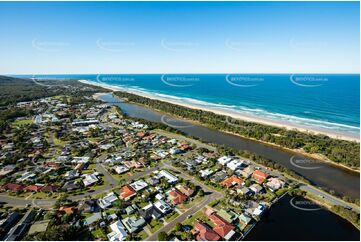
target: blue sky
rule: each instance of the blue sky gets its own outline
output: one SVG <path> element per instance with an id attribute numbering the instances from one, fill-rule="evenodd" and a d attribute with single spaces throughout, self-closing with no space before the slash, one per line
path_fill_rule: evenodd
<path id="1" fill-rule="evenodd" d="M 360 59 L 359 39 L 360 29 L 359 2 L 187 2 L 43 2 L 0 2 L 0 54 L 0 74 L 77 74 L 108 73 L 359 73 Z"/>

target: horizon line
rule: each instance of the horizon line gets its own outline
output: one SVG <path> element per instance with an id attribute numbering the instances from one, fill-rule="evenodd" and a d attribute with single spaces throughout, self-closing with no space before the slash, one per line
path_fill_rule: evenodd
<path id="1" fill-rule="evenodd" d="M 275 74 L 273 75 L 282 74 L 292 74 L 296 75 L 301 74 L 327 75 L 360 75 L 360 71 L 359 73 L 347 72 L 338 72 L 333 73 L 327 72 L 323 73 L 319 72 L 284 72 L 266 73 L 258 72 L 260 73 L 250 72 L 209 72 L 191 73 L 193 72 L 187 73 L 178 73 L 164 72 L 162 73 L 66 73 L 68 74 L 62 73 L 39 73 L 33 74 L 35 73 L 27 74 L 1 74 L 0 72 L 0 75 L 5 76 L 21 76 L 42 75 L 168 75 L 166 74 L 173 75 L 198 75 L 207 74 L 222 75 L 243 74 L 248 74 L 252 75 L 255 74 L 262 75 Z"/>

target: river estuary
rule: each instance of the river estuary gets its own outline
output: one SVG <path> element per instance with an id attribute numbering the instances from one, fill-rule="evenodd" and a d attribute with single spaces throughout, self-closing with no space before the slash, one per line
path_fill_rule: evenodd
<path id="1" fill-rule="evenodd" d="M 333 190 L 337 193 L 355 197 L 359 197 L 359 174 L 341 169 L 328 164 L 319 163 L 318 168 L 313 170 L 315 164 L 307 164 L 306 168 L 302 168 L 295 166 L 294 159 L 304 159 L 303 156 L 294 154 L 250 140 L 244 139 L 233 135 L 210 129 L 206 127 L 168 116 L 166 116 L 159 112 L 134 104 L 124 102 L 110 94 L 99 95 L 100 100 L 119 106 L 123 112 L 132 117 L 140 118 L 156 122 L 162 122 L 185 133 L 202 139 L 203 141 L 226 145 L 238 149 L 248 150 L 275 161 L 297 172 L 313 182 L 316 185 L 326 187 Z M 336 215 L 326 209 L 318 207 L 310 209 L 301 209 L 296 206 L 292 206 L 292 199 L 287 195 L 274 205 L 267 214 L 257 225 L 246 238 L 246 240 L 337 240 L 359 240 L 359 230 L 355 228 L 352 224 Z M 313 169 L 307 169 L 309 167 Z"/>

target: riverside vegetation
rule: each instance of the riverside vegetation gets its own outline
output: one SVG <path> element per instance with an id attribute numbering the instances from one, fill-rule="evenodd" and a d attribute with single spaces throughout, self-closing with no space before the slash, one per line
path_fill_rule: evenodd
<path id="1" fill-rule="evenodd" d="M 157 110 L 161 111 L 183 118 L 199 122 L 212 128 L 236 134 L 248 138 L 277 145 L 290 149 L 301 149 L 307 153 L 312 154 L 320 154 L 326 157 L 330 160 L 339 164 L 355 169 L 359 169 L 360 155 L 360 144 L 357 142 L 335 139 L 325 135 L 304 133 L 296 130 L 289 130 L 282 128 L 251 122 L 234 119 L 230 119 L 229 117 L 198 109 L 194 109 L 161 101 L 147 98 L 130 93 L 120 92 L 114 92 L 115 95 L 128 101 L 147 106 Z"/>

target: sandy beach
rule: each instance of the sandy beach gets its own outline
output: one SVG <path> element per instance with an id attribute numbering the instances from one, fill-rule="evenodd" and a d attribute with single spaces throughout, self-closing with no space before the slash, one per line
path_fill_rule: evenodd
<path id="1" fill-rule="evenodd" d="M 186 107 L 195 109 L 199 109 L 230 117 L 229 120 L 231 124 L 232 119 L 236 119 L 268 125 L 273 126 L 285 128 L 289 130 L 296 130 L 307 133 L 314 134 L 323 134 L 333 138 L 338 139 L 353 141 L 359 142 L 361 138 L 337 133 L 333 133 L 328 131 L 312 129 L 303 127 L 299 125 L 292 124 L 286 123 L 282 121 L 277 122 L 277 121 L 247 115 L 242 113 L 242 114 L 234 110 L 230 109 L 225 110 L 224 106 L 223 108 L 219 107 L 206 105 L 201 102 L 197 103 L 190 103 L 184 98 L 172 98 L 171 96 L 163 95 L 156 95 L 152 93 L 147 92 L 136 89 L 116 87 L 104 84 L 96 83 L 91 82 L 86 80 L 79 80 L 79 82 L 90 85 L 99 86 L 103 88 L 107 89 L 111 91 L 121 91 L 130 93 L 134 94 L 148 98 L 162 101 Z"/>

